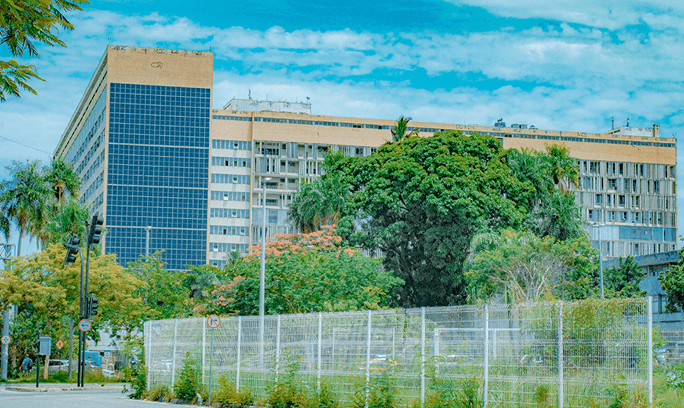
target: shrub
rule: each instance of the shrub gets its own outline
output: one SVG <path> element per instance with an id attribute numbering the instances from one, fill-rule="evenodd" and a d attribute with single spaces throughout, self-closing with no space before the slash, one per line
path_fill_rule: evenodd
<path id="1" fill-rule="evenodd" d="M 143 398 L 143 396 L 147 388 L 147 368 L 143 365 L 140 365 L 137 369 L 132 370 L 131 387 L 135 391 L 127 396 L 130 398 L 139 399 Z"/>
<path id="2" fill-rule="evenodd" d="M 267 403 L 270 407 L 277 408 L 308 407 L 310 403 L 307 393 L 302 384 L 297 381 L 297 376 L 300 366 L 301 356 L 297 356 L 293 359 L 289 360 L 285 368 L 285 373 L 275 382 L 267 399 Z"/>
<path id="3" fill-rule="evenodd" d="M 216 402 L 220 404 L 220 407 L 245 407 L 253 404 L 254 400 L 251 390 L 247 387 L 242 387 L 238 392 L 236 389 L 236 384 L 227 380 L 225 376 L 222 376 L 219 380 L 219 389 L 215 396 L 212 394 L 212 403 Z"/>
<path id="4" fill-rule="evenodd" d="M 642 387 L 638 387 L 631 391 L 622 385 L 614 384 L 609 392 L 614 396 L 614 400 L 608 408 L 648 408 L 648 398 Z"/>
<path id="5" fill-rule="evenodd" d="M 453 381 L 443 380 L 433 377 L 430 383 L 428 395 L 426 399 L 425 408 L 478 408 L 483 407 L 483 399 L 481 393 L 481 384 L 476 378 L 470 379 L 462 379 L 457 383 Z"/>
<path id="6" fill-rule="evenodd" d="M 165 385 L 155 385 L 148 390 L 142 393 L 145 400 L 155 401 L 159 401 L 166 400 L 170 399 L 170 395 L 169 388 Z"/>
<path id="7" fill-rule="evenodd" d="M 368 408 L 393 408 L 395 405 L 397 394 L 396 382 L 393 369 L 387 369 L 378 376 L 370 378 L 368 393 L 368 399 L 367 404 Z M 357 381 L 357 388 L 352 399 L 352 407 L 357 408 L 362 408 L 366 406 L 366 387 L 365 378 L 360 377 Z"/>
<path id="8" fill-rule="evenodd" d="M 189 351 L 184 359 L 182 368 L 179 374 L 179 378 L 174 387 L 174 392 L 177 397 L 178 398 L 191 401 L 195 400 L 198 392 L 201 388 L 200 380 L 201 378 L 200 370 L 196 363 L 192 358 Z"/>

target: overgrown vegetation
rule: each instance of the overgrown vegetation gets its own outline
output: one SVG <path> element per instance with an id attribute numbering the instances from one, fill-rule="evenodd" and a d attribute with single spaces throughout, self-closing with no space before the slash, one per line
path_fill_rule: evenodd
<path id="1" fill-rule="evenodd" d="M 212 395 L 212 402 L 219 403 L 222 408 L 232 407 L 233 408 L 241 408 L 249 406 L 253 404 L 255 399 L 249 387 L 244 386 L 238 391 L 235 383 L 228 380 L 224 374 L 219 380 L 219 388 L 218 392 Z"/>
<path id="2" fill-rule="evenodd" d="M 201 377 L 201 372 L 196 361 L 191 356 L 187 351 L 186 356 L 183 360 L 183 365 L 179 374 L 179 378 L 174 385 L 174 393 L 176 397 L 184 400 L 193 401 L 197 399 L 197 394 L 202 390 Z"/>

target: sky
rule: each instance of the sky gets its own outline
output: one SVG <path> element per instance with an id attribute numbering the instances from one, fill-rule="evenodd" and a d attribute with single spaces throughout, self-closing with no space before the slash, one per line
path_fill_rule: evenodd
<path id="1" fill-rule="evenodd" d="M 39 95 L 26 94 L 0 104 L 0 180 L 8 177 L 4 167 L 14 160 L 49 160 L 96 67 L 108 44 L 214 51 L 214 108 L 220 108 L 233 97 L 246 98 L 250 89 L 253 99 L 303 101 L 309 96 L 313 114 L 396 120 L 401 115 L 412 117 L 414 121 L 491 125 L 500 117 L 509 123 L 523 123 L 544 129 L 603 133 L 611 128 L 611 117 L 618 126 L 650 127 L 659 123 L 662 137 L 678 138 L 684 134 L 684 2 L 656 0 L 566 0 L 561 2 L 542 0 L 473 0 L 375 1 L 283 0 L 200 2 L 137 0 L 94 0 L 81 11 L 66 14 L 76 29 L 59 34 L 68 48 L 38 46 L 40 58 L 18 60 L 35 64 L 44 82 L 31 82 Z M 679 235 L 684 234 L 684 213 L 678 215 Z M 678 184 L 678 207 L 682 208 L 684 189 Z M 7 48 L 0 45 L 0 60 L 9 59 Z"/>

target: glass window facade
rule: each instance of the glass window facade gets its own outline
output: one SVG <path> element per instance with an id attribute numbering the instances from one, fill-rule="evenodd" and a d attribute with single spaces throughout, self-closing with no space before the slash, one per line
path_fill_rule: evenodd
<path id="1" fill-rule="evenodd" d="M 150 226 L 150 251 L 163 250 L 162 258 L 171 270 L 185 269 L 185 264 L 200 265 L 206 263 L 207 233 L 207 211 L 209 168 L 210 89 L 142 85 L 113 83 L 110 87 L 109 141 L 106 225 L 108 232 L 105 243 L 105 252 L 118 254 L 118 262 L 124 265 L 135 260 L 145 252 L 146 234 L 144 227 Z"/>

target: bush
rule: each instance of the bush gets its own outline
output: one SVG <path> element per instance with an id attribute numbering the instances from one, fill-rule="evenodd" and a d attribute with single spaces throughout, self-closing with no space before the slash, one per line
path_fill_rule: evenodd
<path id="1" fill-rule="evenodd" d="M 129 398 L 139 399 L 143 398 L 143 396 L 147 388 L 147 369 L 144 365 L 140 365 L 140 366 L 132 371 L 131 386 L 134 392 L 128 395 Z"/>
<path id="2" fill-rule="evenodd" d="M 155 385 L 148 390 L 143 392 L 143 396 L 145 400 L 156 401 L 170 401 L 171 397 L 169 389 L 166 385 Z"/>
<path id="3" fill-rule="evenodd" d="M 267 399 L 267 403 L 270 407 L 275 408 L 307 407 L 311 405 L 306 391 L 301 384 L 297 380 L 297 374 L 299 370 L 301 357 L 298 356 L 288 362 L 285 369 L 285 373 L 275 382 Z"/>
<path id="4" fill-rule="evenodd" d="M 196 362 L 192 358 L 188 351 L 183 361 L 183 366 L 179 374 L 179 378 L 174 387 L 174 392 L 177 398 L 184 399 L 184 400 L 193 401 L 197 398 L 197 394 L 201 389 L 201 374 Z"/>
<path id="5" fill-rule="evenodd" d="M 609 408 L 649 408 L 648 399 L 648 395 L 644 391 L 642 387 L 638 387 L 631 391 L 625 387 L 614 383 L 611 390 L 614 400 Z"/>
<path id="6" fill-rule="evenodd" d="M 236 389 L 236 384 L 226 379 L 223 375 L 219 380 L 219 390 L 215 395 L 212 395 L 212 403 L 216 402 L 220 404 L 220 407 L 244 407 L 252 405 L 254 402 L 254 398 L 251 391 L 248 387 L 242 387 L 238 392 Z"/>
<path id="7" fill-rule="evenodd" d="M 367 404 L 368 408 L 394 408 L 397 395 L 396 383 L 393 369 L 387 369 L 378 376 L 370 378 L 368 394 L 368 400 Z M 357 388 L 352 400 L 352 407 L 357 408 L 362 408 L 366 406 L 366 387 L 365 378 L 358 377 Z"/>
<path id="8" fill-rule="evenodd" d="M 478 408 L 483 407 L 483 399 L 480 391 L 481 387 L 480 381 L 476 378 L 470 379 L 462 379 L 457 383 L 452 381 L 442 380 L 433 377 L 430 383 L 428 394 L 426 399 L 425 408 Z"/>

